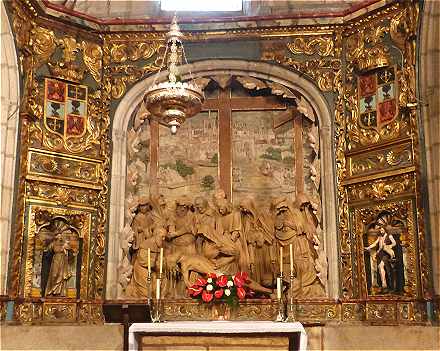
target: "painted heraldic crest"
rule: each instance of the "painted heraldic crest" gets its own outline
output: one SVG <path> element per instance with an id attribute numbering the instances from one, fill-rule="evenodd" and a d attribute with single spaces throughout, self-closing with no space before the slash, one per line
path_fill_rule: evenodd
<path id="1" fill-rule="evenodd" d="M 375 129 L 378 131 L 391 122 L 398 116 L 398 87 L 396 77 L 396 71 L 395 67 L 385 67 L 374 71 L 363 74 L 358 77 L 358 88 L 359 122 L 362 127 L 368 129 Z"/>
<path id="2" fill-rule="evenodd" d="M 82 85 L 73 84 L 63 81 L 50 78 L 45 78 L 44 120 L 45 126 L 47 130 L 60 136 L 65 140 L 72 138 L 80 138 L 86 133 L 87 125 L 87 87 Z"/>

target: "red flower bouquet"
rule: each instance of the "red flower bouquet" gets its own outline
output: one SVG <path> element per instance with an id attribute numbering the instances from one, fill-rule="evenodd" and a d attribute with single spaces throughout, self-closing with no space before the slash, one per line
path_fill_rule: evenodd
<path id="1" fill-rule="evenodd" d="M 246 284 L 249 280 L 247 272 L 237 272 L 234 276 L 226 275 L 218 275 L 214 273 L 210 273 L 203 278 L 199 278 L 188 290 L 189 295 L 193 298 L 202 300 L 203 302 L 207 303 L 223 301 L 230 305 L 234 305 L 240 300 L 244 300 L 248 296 L 253 296 L 253 291 L 248 288 Z"/>

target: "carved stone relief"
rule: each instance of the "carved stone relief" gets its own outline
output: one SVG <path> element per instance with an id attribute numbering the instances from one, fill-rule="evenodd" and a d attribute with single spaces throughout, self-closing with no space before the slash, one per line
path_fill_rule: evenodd
<path id="1" fill-rule="evenodd" d="M 252 104 L 252 98 L 248 98 L 253 111 L 232 111 L 232 145 L 232 190 L 233 206 L 219 186 L 218 175 L 222 152 L 219 148 L 218 113 L 208 110 L 186 122 L 176 136 L 171 136 L 168 130 L 157 125 L 145 112 L 142 106 L 134 113 L 128 134 L 125 227 L 120 233 L 120 241 L 123 254 L 119 264 L 119 282 L 127 296 L 144 298 L 155 289 L 148 291 L 146 276 L 146 249 L 151 249 L 150 262 L 153 274 L 157 274 L 158 254 L 160 246 L 165 248 L 167 286 L 165 296 L 176 298 L 187 297 L 185 289 L 200 274 L 214 271 L 233 274 L 240 270 L 250 271 L 254 289 L 262 294 L 271 294 L 277 272 L 275 266 L 279 260 L 276 253 L 279 246 L 293 245 L 298 261 L 295 297 L 324 297 L 327 284 L 327 261 L 323 246 L 320 190 L 319 129 L 312 109 L 305 99 L 282 85 L 249 77 L 216 76 L 211 78 L 216 89 L 227 89 L 230 84 L 236 84 L 230 99 L 244 99 L 248 94 L 247 90 L 271 92 L 276 96 L 290 97 L 294 104 L 288 109 L 285 101 L 271 105 L 267 101 L 260 112 L 255 104 L 264 104 L 261 99 Z M 295 186 L 295 171 L 299 166 L 302 170 L 296 183 L 302 184 L 298 190 Z M 151 157 L 157 157 L 159 167 L 154 175 Z M 241 170 L 248 164 L 257 167 L 254 172 Z M 298 148 L 301 161 L 295 160 L 295 152 Z M 158 140 L 154 141 L 154 130 L 158 127 Z M 205 87 L 211 83 L 209 77 L 203 82 Z M 208 96 L 220 96 L 211 91 Z"/>

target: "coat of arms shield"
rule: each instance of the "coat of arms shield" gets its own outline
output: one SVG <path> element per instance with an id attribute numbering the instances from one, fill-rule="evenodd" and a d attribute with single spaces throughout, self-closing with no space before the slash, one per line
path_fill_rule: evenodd
<path id="1" fill-rule="evenodd" d="M 87 86 L 73 84 L 52 78 L 45 78 L 44 122 L 46 129 L 53 133 L 58 135 L 65 140 L 72 138 L 77 138 L 81 137 L 86 133 L 87 119 Z"/>
<path id="2" fill-rule="evenodd" d="M 363 128 L 380 130 L 384 126 L 394 120 L 398 114 L 398 87 L 396 77 L 396 72 L 395 67 L 385 67 L 375 71 L 363 74 L 358 77 L 358 93 L 359 115 L 359 123 Z"/>

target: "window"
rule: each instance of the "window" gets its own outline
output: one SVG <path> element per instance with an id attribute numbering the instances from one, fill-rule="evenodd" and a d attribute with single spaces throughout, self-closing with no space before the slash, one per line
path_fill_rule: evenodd
<path id="1" fill-rule="evenodd" d="M 214 0 L 161 0 L 161 11 L 189 11 L 194 12 L 217 11 L 221 12 L 230 11 L 242 11 L 242 0 L 224 0 L 220 1 Z"/>

